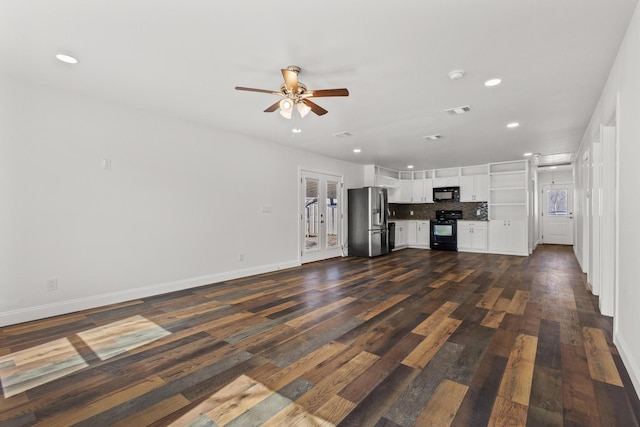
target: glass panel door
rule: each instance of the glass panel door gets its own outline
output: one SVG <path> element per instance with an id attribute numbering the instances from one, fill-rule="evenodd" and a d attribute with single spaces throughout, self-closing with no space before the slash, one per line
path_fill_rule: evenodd
<path id="1" fill-rule="evenodd" d="M 320 250 L 320 226 L 319 197 L 319 180 L 306 177 L 305 182 L 305 251 Z"/>
<path id="2" fill-rule="evenodd" d="M 338 183 L 334 181 L 326 181 L 326 211 L 325 216 L 326 248 L 336 248 L 339 244 L 339 213 L 338 206 L 339 208 L 338 191 Z"/>
<path id="3" fill-rule="evenodd" d="M 315 261 L 342 255 L 341 237 L 342 231 L 342 178 L 335 176 L 305 171 L 301 171 L 302 196 L 301 233 L 303 237 L 301 256 L 303 262 Z"/>

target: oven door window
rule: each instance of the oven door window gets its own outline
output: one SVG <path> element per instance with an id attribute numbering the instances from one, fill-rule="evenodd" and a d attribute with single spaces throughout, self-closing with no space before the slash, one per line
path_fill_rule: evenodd
<path id="1" fill-rule="evenodd" d="M 435 224 L 434 227 L 434 235 L 436 236 L 445 237 L 449 237 L 453 236 L 453 226 L 451 225 L 441 225 Z"/>

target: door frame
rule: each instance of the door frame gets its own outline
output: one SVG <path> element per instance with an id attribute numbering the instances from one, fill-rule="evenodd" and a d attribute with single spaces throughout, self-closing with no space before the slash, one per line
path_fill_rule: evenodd
<path id="1" fill-rule="evenodd" d="M 343 239 L 345 235 L 345 227 L 344 214 L 345 210 L 344 183 L 344 176 L 336 173 L 315 170 L 299 167 L 298 170 L 298 219 L 299 223 L 298 244 L 298 259 L 301 264 L 332 258 L 340 256 L 345 256 Z M 338 222 L 337 226 L 338 234 L 338 243 L 337 247 L 329 249 L 322 249 L 316 252 L 307 252 L 307 256 L 305 257 L 306 220 L 305 215 L 306 195 L 305 178 L 314 176 L 318 176 L 321 182 L 320 187 L 326 188 L 327 179 L 337 183 L 338 203 Z M 316 256 L 309 256 L 309 254 L 316 254 Z"/>

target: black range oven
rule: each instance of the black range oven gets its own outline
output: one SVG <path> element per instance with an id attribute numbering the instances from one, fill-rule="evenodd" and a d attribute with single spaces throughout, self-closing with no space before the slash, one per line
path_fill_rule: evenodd
<path id="1" fill-rule="evenodd" d="M 462 210 L 436 210 L 436 219 L 431 222 L 431 226 L 430 243 L 431 249 L 457 251 L 457 220 L 462 218 Z"/>

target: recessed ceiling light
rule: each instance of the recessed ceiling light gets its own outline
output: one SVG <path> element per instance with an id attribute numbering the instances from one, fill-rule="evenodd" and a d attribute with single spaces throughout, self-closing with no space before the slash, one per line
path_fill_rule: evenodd
<path id="1" fill-rule="evenodd" d="M 515 128 L 519 126 L 519 123 L 515 122 L 514 122 L 507 124 L 507 127 L 510 128 Z"/>
<path id="2" fill-rule="evenodd" d="M 412 165 L 408 165 L 407 167 L 408 169 L 412 169 L 415 167 Z"/>
<path id="3" fill-rule="evenodd" d="M 340 132 L 332 134 L 332 136 L 337 137 L 347 137 L 351 136 L 351 133 L 347 131 L 343 131 L 341 132 Z"/>
<path id="4" fill-rule="evenodd" d="M 56 57 L 59 60 L 63 62 L 71 64 L 75 64 L 79 62 L 78 61 L 76 58 L 69 55 L 63 54 L 57 54 Z"/>
<path id="5" fill-rule="evenodd" d="M 524 152 L 523 156 L 528 157 L 533 155 L 533 153 L 529 152 L 525 153 Z"/>
<path id="6" fill-rule="evenodd" d="M 298 128 L 294 128 L 293 130 L 292 128 L 292 133 L 298 134 L 302 132 L 302 130 Z"/>
<path id="7" fill-rule="evenodd" d="M 463 78 L 465 74 L 464 70 L 453 70 L 448 74 L 450 79 L 453 80 L 457 80 Z"/>
<path id="8" fill-rule="evenodd" d="M 488 80 L 484 83 L 486 85 L 484 86 L 490 87 L 499 85 L 501 83 L 501 79 L 497 78 L 492 79 Z"/>
<path id="9" fill-rule="evenodd" d="M 428 135 L 423 137 L 423 139 L 433 140 L 437 140 L 441 138 L 441 134 L 435 134 L 431 135 Z"/>
<path id="10" fill-rule="evenodd" d="M 360 153 L 361 151 L 362 150 L 357 148 L 352 150 L 354 151 L 352 152 L 356 153 Z"/>

